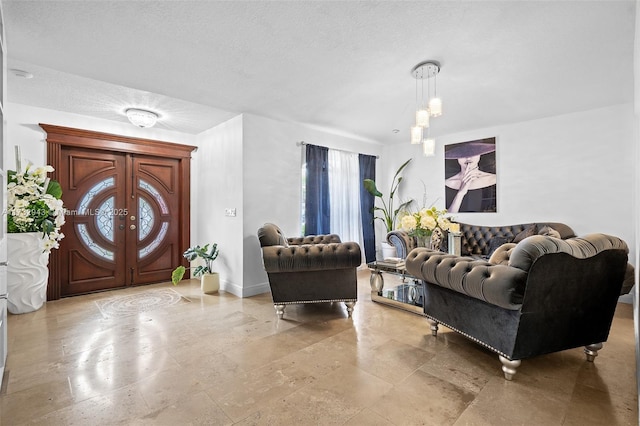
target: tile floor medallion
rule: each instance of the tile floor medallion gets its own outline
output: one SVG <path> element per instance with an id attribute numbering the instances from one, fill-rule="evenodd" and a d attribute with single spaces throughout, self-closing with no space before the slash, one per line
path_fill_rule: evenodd
<path id="1" fill-rule="evenodd" d="M 172 289 L 153 289 L 143 293 L 131 294 L 123 296 L 118 296 L 103 300 L 94 301 L 105 318 L 115 318 L 137 314 L 182 303 L 187 303 L 191 301 Z"/>

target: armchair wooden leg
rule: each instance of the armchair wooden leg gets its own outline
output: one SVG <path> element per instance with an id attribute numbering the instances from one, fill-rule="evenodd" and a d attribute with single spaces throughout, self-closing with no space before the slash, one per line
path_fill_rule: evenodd
<path id="1" fill-rule="evenodd" d="M 352 312 L 353 314 L 355 303 L 357 302 L 344 302 L 347 308 L 348 316 L 350 319 L 352 316 Z"/>
<path id="2" fill-rule="evenodd" d="M 286 305 L 282 304 L 274 304 L 274 307 L 277 315 L 279 319 L 282 319 L 284 314 L 284 312 Z"/>

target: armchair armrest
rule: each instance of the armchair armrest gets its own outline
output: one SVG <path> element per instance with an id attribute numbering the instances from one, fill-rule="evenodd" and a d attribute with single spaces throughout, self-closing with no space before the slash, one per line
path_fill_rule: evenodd
<path id="1" fill-rule="evenodd" d="M 313 244 L 283 246 L 272 246 L 262 247 L 264 267 L 267 273 L 293 272 L 353 268 L 359 267 L 362 261 L 360 246 L 354 242 L 347 242 L 343 243 Z"/>
<path id="2" fill-rule="evenodd" d="M 395 247 L 397 252 L 396 256 L 402 259 L 406 259 L 409 252 L 416 247 L 415 239 L 402 230 L 396 230 L 388 233 L 386 239 L 387 237 L 387 242 Z"/>

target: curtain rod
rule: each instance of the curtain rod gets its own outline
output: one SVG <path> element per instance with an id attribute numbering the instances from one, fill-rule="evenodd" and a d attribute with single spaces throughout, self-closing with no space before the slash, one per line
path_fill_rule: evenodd
<path id="1" fill-rule="evenodd" d="M 324 147 L 326 148 L 338 151 L 350 153 L 355 153 L 355 152 L 339 149 Z M 308 144 L 304 141 L 298 141 L 300 142 L 296 142 L 296 145 L 301 147 Z M 374 157 L 377 159 L 381 158 L 377 155 Z M 364 155 L 368 155 L 370 154 L 366 154 Z"/>

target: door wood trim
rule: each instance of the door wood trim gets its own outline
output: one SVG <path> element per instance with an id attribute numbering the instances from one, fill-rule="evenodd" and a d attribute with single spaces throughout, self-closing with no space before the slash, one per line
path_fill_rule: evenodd
<path id="1" fill-rule="evenodd" d="M 179 161 L 180 184 L 181 188 L 179 217 L 180 229 L 180 243 L 183 250 L 188 247 L 190 235 L 190 167 L 191 153 L 198 148 L 195 146 L 155 140 L 124 136 L 40 123 L 40 127 L 46 132 L 47 164 L 55 168 L 50 177 L 55 180 L 60 180 L 59 169 L 62 163 L 61 153 L 63 146 L 85 148 L 106 151 L 113 151 L 152 156 L 173 158 Z M 52 250 L 49 262 L 49 279 L 47 291 L 47 300 L 56 300 L 61 298 L 61 259 L 56 250 Z M 185 260 L 183 259 L 184 266 L 188 266 Z"/>
<path id="2" fill-rule="evenodd" d="M 74 128 L 71 128 L 40 123 L 39 125 L 47 134 L 47 145 L 54 144 L 59 144 L 72 147 L 94 148 L 95 149 L 124 152 L 175 158 L 179 157 L 190 158 L 193 151 L 198 149 L 196 146 L 140 138 L 130 137 Z"/>

